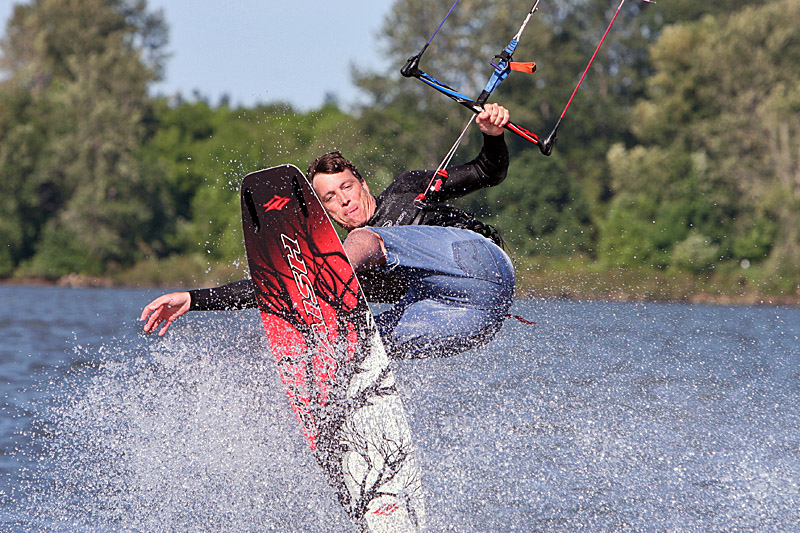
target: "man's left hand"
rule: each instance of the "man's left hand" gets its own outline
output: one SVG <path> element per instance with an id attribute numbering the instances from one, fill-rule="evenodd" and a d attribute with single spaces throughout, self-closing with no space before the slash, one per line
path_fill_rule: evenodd
<path id="1" fill-rule="evenodd" d="M 509 110 L 498 104 L 494 104 L 488 103 L 483 105 L 483 111 L 477 115 L 476 122 L 483 133 L 493 136 L 498 136 L 502 134 L 504 130 L 504 126 L 509 122 Z"/>

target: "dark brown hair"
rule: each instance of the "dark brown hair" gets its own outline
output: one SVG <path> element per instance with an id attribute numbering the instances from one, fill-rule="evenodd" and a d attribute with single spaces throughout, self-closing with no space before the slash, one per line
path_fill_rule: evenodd
<path id="1" fill-rule="evenodd" d="M 342 172 L 346 169 L 350 170 L 356 178 L 363 182 L 364 180 L 357 169 L 354 164 L 347 159 L 338 151 L 332 151 L 316 158 L 309 167 L 307 173 L 307 177 L 312 184 L 315 175 L 320 173 L 325 174 L 334 174 Z"/>

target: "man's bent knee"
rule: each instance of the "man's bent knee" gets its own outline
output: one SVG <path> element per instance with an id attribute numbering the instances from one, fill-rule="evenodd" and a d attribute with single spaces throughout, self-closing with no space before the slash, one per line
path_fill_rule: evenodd
<path id="1" fill-rule="evenodd" d="M 356 271 L 362 271 L 377 266 L 382 265 L 386 263 L 386 251 L 382 238 L 375 232 L 366 228 L 357 228 L 350 232 L 343 244 L 347 256 Z"/>

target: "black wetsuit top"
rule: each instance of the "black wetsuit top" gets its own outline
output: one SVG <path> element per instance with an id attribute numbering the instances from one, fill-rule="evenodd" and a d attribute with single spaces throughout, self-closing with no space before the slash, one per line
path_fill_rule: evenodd
<path id="1" fill-rule="evenodd" d="M 503 136 L 492 136 L 484 135 L 484 146 L 477 158 L 467 163 L 447 168 L 448 176 L 439 191 L 427 193 L 426 202 L 431 206 L 421 212 L 414 204 L 415 198 L 428 187 L 433 175 L 432 170 L 417 170 L 405 172 L 397 177 L 376 199 L 376 211 L 366 226 L 392 226 L 416 224 L 425 225 L 445 225 L 436 223 L 436 219 L 440 217 L 443 206 L 441 202 L 461 197 L 481 189 L 499 184 L 505 179 L 509 160 L 507 147 Z"/>
<path id="2" fill-rule="evenodd" d="M 427 225 L 455 226 L 473 230 L 491 238 L 495 238 L 490 227 L 479 222 L 468 213 L 445 206 L 442 202 L 463 196 L 481 189 L 499 184 L 505 179 L 509 160 L 508 150 L 503 135 L 497 136 L 483 135 L 484 145 L 477 158 L 467 163 L 446 168 L 449 174 L 439 191 L 426 195 L 429 205 L 421 210 L 414 205 L 414 199 L 429 186 L 434 170 L 408 171 L 398 176 L 376 199 L 376 211 L 366 226 L 378 227 L 416 224 Z M 254 308 L 258 306 L 251 278 L 214 288 L 191 290 L 191 310 L 224 310 Z M 400 279 L 391 284 L 373 282 L 368 275 L 359 274 L 369 301 L 391 301 L 404 292 Z M 378 287 L 391 285 L 394 289 L 390 294 L 380 291 Z"/>

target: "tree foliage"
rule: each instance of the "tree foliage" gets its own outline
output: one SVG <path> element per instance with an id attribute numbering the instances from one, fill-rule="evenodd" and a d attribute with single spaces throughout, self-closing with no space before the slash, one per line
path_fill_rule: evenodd
<path id="1" fill-rule="evenodd" d="M 437 167 L 471 113 L 418 81 L 400 77 L 399 68 L 426 42 L 450 6 L 451 0 L 395 0 L 380 41 L 391 68 L 384 72 L 354 72 L 355 81 L 369 96 L 369 102 L 347 113 L 333 102 L 304 114 L 281 102 L 233 109 L 226 100 L 214 107 L 198 96 L 193 101 L 150 98 L 146 90 L 163 69 L 167 29 L 160 14 L 150 12 L 143 0 L 38 0 L 16 7 L 2 39 L 0 98 L 0 276 L 31 274 L 56 277 L 69 272 L 108 273 L 143 261 L 195 254 L 208 263 L 243 263 L 237 187 L 243 174 L 267 166 L 292 162 L 302 169 L 321 152 L 338 149 L 354 161 L 377 192 L 402 170 Z M 796 291 L 800 256 L 800 5 L 790 0 L 699 2 L 675 0 L 652 5 L 627 1 L 566 116 L 554 154 L 547 159 L 527 143 L 507 133 L 512 163 L 505 183 L 460 202 L 500 228 L 516 257 L 570 258 L 575 255 L 604 269 L 634 268 L 678 270 L 704 277 L 726 265 L 750 264 L 766 272 L 774 291 Z M 513 73 L 491 97 L 511 110 L 513 120 L 544 136 L 550 132 L 618 3 L 570 0 L 540 5 L 516 50 L 516 60 L 537 62 L 536 74 Z M 420 67 L 466 94 L 478 94 L 492 71 L 488 61 L 505 46 L 530 8 L 531 0 L 484 2 L 461 0 L 423 57 Z M 469 132 L 455 160 L 472 159 L 480 147 L 480 135 Z"/>
<path id="2" fill-rule="evenodd" d="M 332 105 L 302 115 L 283 103 L 247 109 L 230 108 L 224 105 L 214 108 L 201 101 L 171 105 L 165 100 L 156 101 L 155 113 L 150 126 L 155 132 L 144 148 L 144 154 L 162 183 L 169 203 L 166 207 L 174 215 L 162 233 L 163 241 L 153 250 L 158 257 L 174 253 L 188 253 L 204 250 L 210 259 L 219 260 L 241 259 L 243 253 L 238 189 L 242 177 L 249 172 L 277 164 L 292 163 L 304 169 L 309 161 L 321 152 L 339 149 L 356 159 L 373 155 L 369 146 L 365 146 L 348 116 Z"/>
<path id="3" fill-rule="evenodd" d="M 143 174 L 136 155 L 145 137 L 142 122 L 149 106 L 147 87 L 159 68 L 157 58 L 149 66 L 142 56 L 142 45 L 157 51 L 166 28 L 157 16 L 146 16 L 144 2 L 89 0 L 42 0 L 16 7 L 2 43 L 4 69 L 9 75 L 0 88 L 0 167 L 5 191 L 12 191 L 1 199 L 3 255 L 0 259 L 0 271 L 7 273 L 16 265 L 24 262 L 31 274 L 55 276 L 73 271 L 101 272 L 110 265 L 135 260 L 139 246 L 152 237 L 153 206 L 159 199 L 152 177 Z"/>
<path id="4" fill-rule="evenodd" d="M 668 253 L 673 247 L 688 246 L 682 239 L 702 239 L 718 249 L 718 259 L 761 261 L 768 259 L 772 270 L 796 276 L 787 272 L 798 261 L 800 214 L 799 162 L 800 130 L 798 116 L 798 63 L 800 51 L 800 6 L 790 1 L 778 0 L 759 6 L 747 6 L 730 15 L 706 16 L 695 22 L 668 26 L 650 50 L 654 73 L 647 81 L 649 93 L 636 106 L 630 126 L 641 145 L 627 150 L 619 146 L 610 152 L 615 207 L 631 213 L 631 224 L 663 224 L 654 206 L 679 205 L 686 213 L 670 223 L 673 235 L 661 242 L 660 249 Z M 614 262 L 618 257 L 612 243 L 624 238 L 624 229 L 607 224 L 602 235 L 607 260 Z M 650 210 L 641 196 L 643 191 L 657 202 Z M 641 254 L 638 262 L 648 262 L 648 254 Z M 686 261 L 675 260 L 678 268 Z"/>

